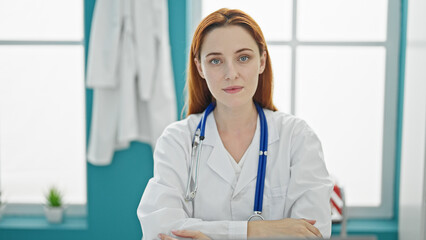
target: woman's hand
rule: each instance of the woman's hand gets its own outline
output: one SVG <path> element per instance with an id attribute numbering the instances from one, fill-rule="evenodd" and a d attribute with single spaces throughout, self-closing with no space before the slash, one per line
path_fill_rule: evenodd
<path id="1" fill-rule="evenodd" d="M 267 237 L 280 237 L 284 236 L 305 237 L 322 237 L 321 233 L 317 228 L 312 225 L 315 224 L 316 220 L 298 219 L 287 218 L 279 220 L 259 221 L 252 221 L 248 223 L 247 237 L 254 237 L 258 238 Z M 204 240 L 211 239 L 199 231 L 189 230 L 173 230 L 172 233 L 176 236 L 184 238 L 197 239 L 202 239 Z M 162 240 L 177 240 L 176 238 L 163 234 L 159 234 L 158 237 Z"/>
<path id="2" fill-rule="evenodd" d="M 176 236 L 184 238 L 196 239 L 209 240 L 210 238 L 205 235 L 201 232 L 200 231 L 188 230 L 172 230 L 171 232 Z M 163 234 L 159 234 L 158 237 L 162 240 L 177 240 L 176 238 Z"/>
<path id="3" fill-rule="evenodd" d="M 247 236 L 250 237 L 262 238 L 263 237 L 279 237 L 283 236 L 306 237 L 322 237 L 321 233 L 317 228 L 312 225 L 315 224 L 316 220 L 299 219 L 285 218 L 287 219 L 264 221 L 252 221 L 248 222 Z"/>

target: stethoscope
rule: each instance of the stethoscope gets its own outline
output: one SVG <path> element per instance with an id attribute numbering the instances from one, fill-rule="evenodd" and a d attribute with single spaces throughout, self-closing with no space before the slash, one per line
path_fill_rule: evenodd
<path id="1" fill-rule="evenodd" d="M 255 193 L 254 212 L 247 221 L 264 220 L 262 215 L 263 199 L 265 176 L 267 158 L 268 138 L 268 128 L 266 118 L 263 109 L 258 103 L 254 102 L 259 115 L 261 132 L 260 135 L 260 145 L 257 177 Z M 192 201 L 195 197 L 198 187 L 198 181 L 197 183 L 198 176 L 199 160 L 203 143 L 205 136 L 205 127 L 208 115 L 215 109 L 215 103 L 211 103 L 206 109 L 196 129 L 192 144 L 191 161 L 189 171 L 189 175 L 185 197 L 185 201 Z M 193 184 L 190 180 L 194 179 Z"/>

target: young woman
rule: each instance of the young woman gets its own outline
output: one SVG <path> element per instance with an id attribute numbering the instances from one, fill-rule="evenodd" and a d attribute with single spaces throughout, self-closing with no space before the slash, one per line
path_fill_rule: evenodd
<path id="1" fill-rule="evenodd" d="M 277 111 L 272 101 L 272 68 L 265 40 L 260 28 L 252 18 L 240 10 L 220 9 L 203 19 L 196 30 L 192 41 L 187 85 L 188 95 L 188 117 L 167 127 L 158 141 L 154 154 L 154 177 L 149 181 L 138 208 L 138 216 L 142 227 L 144 239 L 167 239 L 174 235 L 183 238 L 243 239 L 249 237 L 271 237 L 294 236 L 329 237 L 331 230 L 330 196 L 332 184 L 323 159 L 321 143 L 311 128 L 302 120 L 294 116 Z"/>

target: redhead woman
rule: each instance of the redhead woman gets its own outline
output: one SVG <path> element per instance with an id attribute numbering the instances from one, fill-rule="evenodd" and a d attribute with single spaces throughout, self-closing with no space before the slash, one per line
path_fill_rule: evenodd
<path id="1" fill-rule="evenodd" d="M 299 236 L 304 237 L 330 237 L 331 225 L 330 197 L 332 185 L 323 157 L 321 144 L 317 136 L 306 122 L 292 115 L 277 111 L 272 100 L 273 74 L 267 46 L 261 29 L 252 18 L 240 10 L 220 9 L 202 20 L 195 32 L 190 51 L 187 85 L 188 94 L 186 118 L 167 127 L 158 141 L 154 153 L 154 176 L 149 182 L 142 197 L 137 213 L 142 227 L 144 239 L 202 238 L 225 239 L 234 239 Z"/>

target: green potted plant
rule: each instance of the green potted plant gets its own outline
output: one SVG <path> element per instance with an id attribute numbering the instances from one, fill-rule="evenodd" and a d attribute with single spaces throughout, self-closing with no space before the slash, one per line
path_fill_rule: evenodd
<path id="1" fill-rule="evenodd" d="M 2 201 L 1 192 L 0 190 L 0 220 L 1 220 L 5 210 L 6 205 L 5 202 Z"/>
<path id="2" fill-rule="evenodd" d="M 49 223 L 60 223 L 62 222 L 64 209 L 63 204 L 63 197 L 61 192 L 55 187 L 51 187 L 49 190 L 48 194 L 46 196 L 46 204 L 44 208 L 46 217 Z"/>

